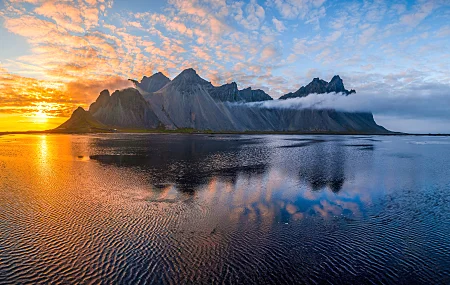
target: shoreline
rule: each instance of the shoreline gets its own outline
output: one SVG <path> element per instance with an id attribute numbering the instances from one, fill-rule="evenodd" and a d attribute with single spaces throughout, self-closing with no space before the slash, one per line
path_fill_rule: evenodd
<path id="1" fill-rule="evenodd" d="M 403 133 L 398 132 L 384 133 L 375 133 L 353 132 L 291 132 L 261 131 L 232 132 L 228 131 L 221 132 L 205 131 L 201 131 L 181 129 L 182 130 L 125 130 L 111 131 L 85 132 L 65 132 L 49 130 L 43 131 L 28 131 L 6 132 L 0 132 L 0 136 L 7 135 L 17 135 L 26 134 L 30 135 L 43 134 L 70 134 L 74 135 L 97 134 L 190 134 L 213 135 L 347 135 L 390 136 L 432 136 L 445 137 L 450 136 L 450 134 L 431 134 L 433 133 L 425 134 Z"/>

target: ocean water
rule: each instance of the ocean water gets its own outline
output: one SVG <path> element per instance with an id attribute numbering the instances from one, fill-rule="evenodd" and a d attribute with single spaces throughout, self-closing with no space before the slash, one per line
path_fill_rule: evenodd
<path id="1" fill-rule="evenodd" d="M 0 284 L 252 284 L 450 284 L 450 137 L 382 136 L 207 135 L 155 134 L 103 134 L 99 135 L 0 135 Z"/>

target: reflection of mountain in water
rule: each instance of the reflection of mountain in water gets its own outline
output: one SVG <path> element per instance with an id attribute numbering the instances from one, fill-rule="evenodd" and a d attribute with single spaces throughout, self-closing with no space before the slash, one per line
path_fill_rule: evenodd
<path id="1" fill-rule="evenodd" d="M 201 186 L 205 185 L 213 178 L 218 178 L 223 181 L 235 184 L 238 176 L 243 175 L 249 178 L 255 175 L 263 175 L 268 169 L 273 148 L 263 142 L 258 138 L 229 136 L 179 135 L 155 135 L 150 138 L 146 136 L 141 138 L 110 140 L 96 139 L 94 143 L 98 149 L 108 149 L 115 154 L 93 154 L 90 158 L 101 163 L 131 168 L 148 173 L 149 183 L 158 188 L 162 188 L 174 183 L 180 191 L 190 192 Z M 295 153 L 288 157 L 289 172 L 296 171 L 300 180 L 309 184 L 314 191 L 320 190 L 327 186 L 332 191 L 336 193 L 342 189 L 346 178 L 345 171 L 346 156 L 344 147 L 332 141 L 313 139 L 299 139 L 299 141 L 281 147 Z"/>
<path id="2" fill-rule="evenodd" d="M 162 188 L 174 183 L 179 191 L 186 192 L 191 192 L 208 183 L 212 178 L 216 177 L 224 181 L 235 183 L 239 175 L 249 176 L 265 174 L 268 164 L 268 149 L 265 148 L 256 155 L 250 155 L 253 150 L 261 148 L 256 146 L 260 141 L 256 139 L 231 139 L 227 137 L 209 137 L 192 135 L 186 136 L 172 136 L 162 135 L 148 141 L 148 136 L 143 140 L 136 139 L 132 140 L 99 140 L 95 142 L 98 147 L 123 150 L 132 148 L 133 154 L 102 154 L 89 156 L 90 158 L 101 163 L 131 168 L 148 173 L 149 183 L 158 188 Z M 242 150 L 249 145 L 255 145 L 250 149 Z"/>
<path id="3" fill-rule="evenodd" d="M 277 222 L 302 219 L 306 215 L 318 215 L 325 217 L 344 214 L 360 215 L 359 197 L 346 195 L 346 200 L 341 200 L 340 196 L 327 197 L 323 190 L 339 193 L 342 189 L 347 178 L 355 176 L 357 169 L 346 164 L 347 159 L 359 165 L 358 160 L 368 158 L 364 156 L 371 153 L 345 144 L 346 139 L 310 137 L 293 138 L 265 137 L 213 135 L 135 135 L 131 137 L 122 136 L 114 140 L 98 138 L 91 142 L 97 152 L 89 157 L 99 163 L 132 170 L 138 177 L 156 189 L 149 194 L 149 201 L 170 202 L 188 199 L 194 195 L 203 207 L 215 208 L 220 205 L 232 210 L 227 218 L 236 221 L 242 219 L 259 221 L 265 227 Z M 298 184 L 310 186 L 305 188 L 299 188 Z"/>
<path id="4" fill-rule="evenodd" d="M 317 143 L 312 147 L 310 151 L 304 153 L 304 157 L 302 158 L 302 162 L 306 162 L 306 165 L 302 165 L 299 169 L 299 176 L 301 180 L 307 181 L 313 190 L 320 190 L 327 186 L 335 193 L 339 192 L 343 187 L 345 180 L 345 165 L 346 159 L 343 148 L 336 145 L 332 145 L 331 149 L 322 143 Z"/>
<path id="5" fill-rule="evenodd" d="M 310 186 L 313 191 L 321 190 L 327 186 L 332 191 L 336 193 L 341 190 L 346 179 L 345 169 L 346 159 L 346 149 L 340 143 L 340 139 L 327 139 L 327 140 L 315 138 L 300 138 L 298 139 L 284 139 L 286 143 L 278 148 L 288 151 L 288 155 L 284 155 L 280 165 L 284 170 L 292 176 L 297 176 L 301 182 L 304 182 Z"/>

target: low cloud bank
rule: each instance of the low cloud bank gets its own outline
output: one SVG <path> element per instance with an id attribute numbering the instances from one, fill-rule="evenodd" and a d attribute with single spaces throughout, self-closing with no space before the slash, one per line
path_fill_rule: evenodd
<path id="1" fill-rule="evenodd" d="M 254 107 L 274 109 L 303 109 L 307 108 L 320 109 L 334 109 L 347 112 L 372 112 L 379 123 L 394 130 L 417 133 L 426 133 L 433 132 L 450 133 L 450 85 L 434 83 L 428 84 L 405 86 L 401 89 L 397 90 L 385 90 L 381 91 L 377 90 L 364 90 L 348 96 L 341 94 L 332 93 L 324 94 L 312 94 L 303 98 L 295 98 L 284 100 L 278 100 L 250 103 L 234 103 Z M 411 123 L 413 122 L 421 122 L 421 124 Z"/>

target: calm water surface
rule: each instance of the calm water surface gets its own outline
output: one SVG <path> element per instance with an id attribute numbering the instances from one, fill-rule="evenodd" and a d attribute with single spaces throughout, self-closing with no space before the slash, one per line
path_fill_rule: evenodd
<path id="1" fill-rule="evenodd" d="M 107 134 L 103 135 L 14 135 L 0 136 L 0 284 L 40 283 L 59 284 L 225 283 L 240 284 L 254 283 L 359 284 L 450 284 L 450 137 L 320 136 L 241 136 Z"/>

